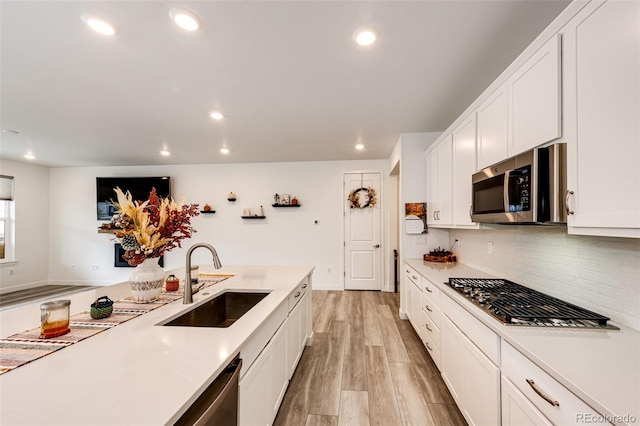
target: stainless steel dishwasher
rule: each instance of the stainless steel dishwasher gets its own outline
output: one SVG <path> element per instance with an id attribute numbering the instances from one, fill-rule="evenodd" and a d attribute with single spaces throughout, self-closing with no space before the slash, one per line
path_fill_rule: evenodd
<path id="1" fill-rule="evenodd" d="M 208 387 L 177 421 L 174 425 L 185 425 L 202 426 L 206 425 L 225 426 L 237 426 L 238 422 L 238 381 L 241 368 L 242 362 L 238 355 Z"/>

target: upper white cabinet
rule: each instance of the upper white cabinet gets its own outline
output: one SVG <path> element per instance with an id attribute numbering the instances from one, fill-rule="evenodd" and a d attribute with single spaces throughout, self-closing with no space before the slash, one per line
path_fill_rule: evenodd
<path id="1" fill-rule="evenodd" d="M 508 158 L 560 137 L 561 131 L 561 35 L 555 35 L 517 70 L 508 80 L 508 113 L 509 117 Z"/>
<path id="2" fill-rule="evenodd" d="M 616 236 L 640 237 L 640 1 L 610 1 L 605 2 L 592 2 L 577 14 L 562 30 L 564 42 L 563 56 L 564 64 L 563 83 L 565 134 L 568 145 L 567 207 L 571 213 L 568 217 L 569 233 Z"/>
<path id="3" fill-rule="evenodd" d="M 504 83 L 500 88 L 490 95 L 488 99 L 483 102 L 477 110 L 478 130 L 478 146 L 477 151 L 478 157 L 477 168 L 482 169 L 503 160 L 507 158 L 508 154 L 508 110 L 507 83 Z"/>
<path id="4" fill-rule="evenodd" d="M 476 115 L 473 113 L 465 120 L 453 131 L 452 138 L 453 147 L 452 180 L 453 189 L 452 194 L 453 207 L 452 216 L 453 225 L 460 226 L 476 226 L 471 220 L 472 191 L 471 178 L 476 169 Z"/>
<path id="5" fill-rule="evenodd" d="M 442 139 L 435 147 L 428 152 L 426 157 L 427 167 L 427 223 L 431 225 L 450 225 L 452 222 L 452 141 L 451 133 Z"/>

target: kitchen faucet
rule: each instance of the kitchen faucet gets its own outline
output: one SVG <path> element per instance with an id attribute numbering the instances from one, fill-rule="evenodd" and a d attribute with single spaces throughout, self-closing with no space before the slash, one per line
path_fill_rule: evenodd
<path id="1" fill-rule="evenodd" d="M 214 266 L 217 269 L 221 268 L 222 266 L 216 251 L 212 245 L 205 243 L 197 243 L 190 247 L 187 252 L 186 257 L 186 270 L 184 286 L 184 293 L 183 304 L 188 304 L 193 303 L 192 295 L 198 292 L 198 288 L 193 292 L 191 277 L 191 257 L 192 253 L 196 248 L 201 247 L 207 248 L 212 254 Z"/>

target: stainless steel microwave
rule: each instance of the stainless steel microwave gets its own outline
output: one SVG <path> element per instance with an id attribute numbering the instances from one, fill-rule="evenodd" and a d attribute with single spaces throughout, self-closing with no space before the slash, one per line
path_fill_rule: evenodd
<path id="1" fill-rule="evenodd" d="M 472 208 L 471 217 L 474 222 L 483 223 L 514 224 L 566 223 L 566 211 L 562 202 L 566 191 L 566 144 L 560 143 L 531 150 L 494 165 L 474 174 L 472 178 Z"/>

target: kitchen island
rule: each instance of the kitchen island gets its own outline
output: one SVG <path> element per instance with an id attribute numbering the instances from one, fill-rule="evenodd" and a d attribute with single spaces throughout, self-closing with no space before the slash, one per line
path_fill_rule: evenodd
<path id="1" fill-rule="evenodd" d="M 235 275 L 194 295 L 194 303 L 187 305 L 178 300 L 4 374 L 0 376 L 0 425 L 151 425 L 172 424 L 229 363 L 235 356 L 252 343 L 263 323 L 273 323 L 274 312 L 289 311 L 290 297 L 302 282 L 310 282 L 313 266 L 226 266 L 218 271 L 201 264 L 201 272 Z M 270 294 L 228 328 L 189 327 L 170 327 L 157 325 L 227 290 L 269 292 Z M 31 305 L 0 312 L 1 337 L 39 325 L 39 302 Z M 72 296 L 71 314 L 88 310 L 89 304 L 99 295 L 106 294 L 114 300 L 128 295 L 128 282 Z M 166 272 L 184 276 L 184 268 Z M 304 340 L 311 339 L 310 322 Z M 244 364 L 243 371 L 251 366 Z"/>

